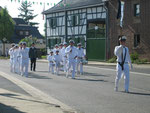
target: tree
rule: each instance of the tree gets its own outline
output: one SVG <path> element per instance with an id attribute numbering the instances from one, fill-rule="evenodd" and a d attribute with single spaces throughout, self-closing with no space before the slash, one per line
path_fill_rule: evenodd
<path id="1" fill-rule="evenodd" d="M 32 7 L 32 4 L 30 2 L 24 1 L 23 1 L 20 8 L 18 9 L 20 12 L 21 13 L 17 16 L 20 17 L 23 19 L 24 19 L 24 21 L 32 26 L 36 25 L 40 24 L 36 22 L 29 22 L 34 19 L 37 15 L 34 15 L 32 12 L 35 10 L 28 9 Z"/>
<path id="2" fill-rule="evenodd" d="M 3 55 L 5 55 L 5 43 L 8 41 L 10 41 L 12 34 L 13 36 L 14 30 L 14 21 L 13 20 L 8 13 L 7 9 L 5 8 L 3 9 L 1 9 L 0 12 L 0 40 L 3 44 Z"/>
<path id="3" fill-rule="evenodd" d="M 10 39 L 14 32 L 14 21 L 13 20 L 8 13 L 7 8 L 3 8 L 5 9 L 1 9 L 0 14 L 0 39 L 3 43 L 5 41 L 2 39 L 6 38 L 8 42 L 9 40 L 10 42 Z"/>
<path id="4" fill-rule="evenodd" d="M 26 37 L 19 42 L 26 42 L 27 46 L 29 47 L 33 44 L 31 43 L 36 43 L 37 42 L 37 38 L 36 37 L 28 36 L 30 37 Z"/>

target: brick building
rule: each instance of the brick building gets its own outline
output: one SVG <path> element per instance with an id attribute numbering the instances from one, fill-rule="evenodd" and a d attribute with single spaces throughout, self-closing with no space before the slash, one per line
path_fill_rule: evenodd
<path id="1" fill-rule="evenodd" d="M 124 19 L 124 24 L 122 33 L 119 27 L 119 23 L 116 18 L 117 17 L 112 15 L 116 14 L 115 15 L 117 14 L 117 8 L 116 10 L 117 5 L 118 4 L 116 4 L 118 0 L 110 0 L 108 4 L 109 14 L 109 29 L 110 47 L 110 56 L 113 56 L 113 51 L 114 47 L 118 44 L 118 35 L 122 34 L 128 36 L 127 37 L 127 45 L 129 48 L 131 53 L 137 52 L 138 53 L 140 58 L 145 58 L 150 60 L 150 7 L 150 1 L 148 0 L 124 0 L 125 4 Z"/>

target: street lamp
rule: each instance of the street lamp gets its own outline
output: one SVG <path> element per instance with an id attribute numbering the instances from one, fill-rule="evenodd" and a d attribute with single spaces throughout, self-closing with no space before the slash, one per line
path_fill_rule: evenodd
<path id="1" fill-rule="evenodd" d="M 7 40 L 5 37 L 1 40 L 3 40 L 3 54 L 5 57 L 5 44 Z"/>

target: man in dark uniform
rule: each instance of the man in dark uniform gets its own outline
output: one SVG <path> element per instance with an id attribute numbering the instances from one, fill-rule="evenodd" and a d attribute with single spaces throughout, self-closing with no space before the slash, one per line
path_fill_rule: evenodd
<path id="1" fill-rule="evenodd" d="M 35 44 L 33 42 L 32 45 L 30 48 L 29 52 L 29 56 L 31 63 L 31 68 L 30 66 L 31 72 L 33 68 L 33 71 L 35 71 L 36 65 L 37 51 L 36 47 L 35 49 Z"/>

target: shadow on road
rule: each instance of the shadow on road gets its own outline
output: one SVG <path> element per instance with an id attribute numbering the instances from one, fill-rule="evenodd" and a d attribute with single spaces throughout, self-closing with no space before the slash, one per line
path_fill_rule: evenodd
<path id="1" fill-rule="evenodd" d="M 41 79 L 52 79 L 46 76 L 43 76 L 33 73 L 29 73 L 29 74 L 28 78 L 32 78 Z"/>
<path id="2" fill-rule="evenodd" d="M 8 106 L 4 104 L 0 103 L 0 113 L 26 113 L 21 111 L 20 111 L 14 108 L 16 107 L 13 106 Z"/>
<path id="3" fill-rule="evenodd" d="M 48 71 L 37 71 L 35 72 L 44 73 L 48 73 Z"/>
<path id="4" fill-rule="evenodd" d="M 133 92 L 129 92 L 129 94 L 140 95 L 146 96 L 150 96 L 150 93 L 145 93 Z"/>
<path id="5" fill-rule="evenodd" d="M 109 81 L 95 79 L 90 79 L 78 78 L 74 79 L 77 80 L 81 80 L 85 81 L 98 82 L 107 82 Z"/>
<path id="6" fill-rule="evenodd" d="M 103 75 L 96 73 L 84 72 L 84 75 L 89 76 L 96 76 L 105 77 L 109 77 L 109 75 Z"/>
<path id="7" fill-rule="evenodd" d="M 59 106 L 57 105 L 48 103 L 40 101 L 29 99 L 17 97 L 18 95 L 19 97 L 19 95 L 8 93 L 0 93 L 0 96 L 8 97 L 14 99 L 21 100 L 25 101 L 38 103 L 47 104 L 51 106 Z M 4 113 L 8 113 L 6 112 L 4 112 Z M 0 111 L 0 113 L 1 113 L 1 112 Z M 10 113 L 11 113 L 11 112 L 10 111 Z M 3 112 L 2 112 L 2 113 L 3 113 Z"/>

